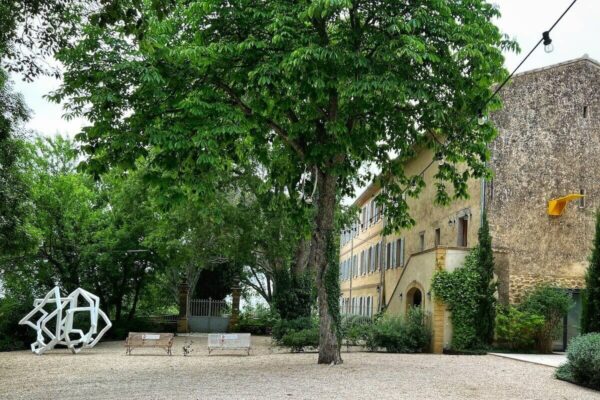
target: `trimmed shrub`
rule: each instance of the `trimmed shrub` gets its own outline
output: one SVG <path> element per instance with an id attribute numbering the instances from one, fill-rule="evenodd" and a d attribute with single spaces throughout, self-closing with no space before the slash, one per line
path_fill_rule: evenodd
<path id="1" fill-rule="evenodd" d="M 600 333 L 592 333 L 576 337 L 571 340 L 567 353 L 567 363 L 559 368 L 556 373 L 557 378 L 565 380 L 595 389 L 600 390 Z"/>
<path id="2" fill-rule="evenodd" d="M 400 353 L 415 353 L 427 351 L 431 340 L 431 334 L 425 313 L 420 308 L 416 307 L 408 311 L 405 318 L 393 316 L 385 316 L 377 320 L 372 326 L 371 331 L 367 336 L 367 347 L 372 350 L 379 348 L 385 348 L 387 352 Z"/>
<path id="3" fill-rule="evenodd" d="M 289 331 L 288 333 L 284 334 L 279 343 L 282 346 L 290 348 L 292 352 L 299 352 L 303 351 L 305 347 L 311 347 L 316 348 L 319 344 L 319 331 L 317 327 L 295 331 Z"/>
<path id="4" fill-rule="evenodd" d="M 519 306 L 519 310 L 532 314 L 543 316 L 545 321 L 543 326 L 537 330 L 536 339 L 536 347 L 539 352 L 550 353 L 552 350 L 552 344 L 553 338 L 573 303 L 571 298 L 565 291 L 553 286 L 547 285 L 540 285 L 530 292 Z"/>
<path id="5" fill-rule="evenodd" d="M 302 318 L 291 319 L 293 320 L 280 319 L 276 321 L 273 325 L 272 332 L 272 337 L 278 344 L 285 335 L 292 332 L 297 332 L 303 330 L 312 328 L 318 326 L 318 323 L 315 318 L 311 317 L 300 317 Z"/>
<path id="6" fill-rule="evenodd" d="M 538 331 L 544 326 L 545 321 L 543 316 L 520 310 L 510 305 L 508 308 L 499 310 L 496 316 L 496 340 L 498 345 L 512 350 L 530 350 L 534 348 Z"/>

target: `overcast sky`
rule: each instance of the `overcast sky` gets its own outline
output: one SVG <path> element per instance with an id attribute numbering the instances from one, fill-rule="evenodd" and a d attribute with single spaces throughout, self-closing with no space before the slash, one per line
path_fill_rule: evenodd
<path id="1" fill-rule="evenodd" d="M 554 44 L 554 51 L 549 54 L 545 53 L 541 45 L 521 68 L 520 72 L 580 57 L 585 54 L 600 61 L 600 2 L 596 0 L 579 0 L 553 31 L 551 36 Z M 511 71 L 539 39 L 543 31 L 547 30 L 573 0 L 498 0 L 493 2 L 498 5 L 502 13 L 501 19 L 497 22 L 502 31 L 518 41 L 522 49 L 521 55 L 506 54 L 506 67 Z M 32 83 L 26 83 L 14 76 L 15 89 L 22 93 L 33 114 L 26 127 L 45 135 L 65 134 L 71 136 L 77 133 L 86 122 L 82 120 L 65 121 L 62 117 L 63 111 L 61 106 L 46 101 L 43 96 L 58 87 L 60 81 L 47 77 L 39 77 Z"/>

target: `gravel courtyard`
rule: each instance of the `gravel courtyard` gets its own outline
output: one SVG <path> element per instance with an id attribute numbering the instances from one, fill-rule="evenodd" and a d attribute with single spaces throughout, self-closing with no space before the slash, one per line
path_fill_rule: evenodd
<path id="1" fill-rule="evenodd" d="M 252 355 L 247 356 L 234 352 L 229 353 L 217 352 L 209 357 L 206 350 L 206 337 L 192 337 L 194 351 L 190 357 L 182 357 L 182 350 L 186 337 L 177 337 L 172 357 L 157 349 L 139 349 L 131 356 L 126 356 L 121 342 L 107 342 L 74 356 L 64 349 L 58 349 L 38 357 L 27 351 L 0 353 L 0 399 L 78 399 L 285 399 L 545 399 L 600 399 L 600 393 L 553 379 L 554 368 L 491 356 L 446 356 L 425 354 L 415 355 L 353 352 L 343 354 L 344 364 L 340 366 L 324 366 L 316 364 L 316 354 L 289 354 L 270 348 L 270 338 L 254 337 Z"/>

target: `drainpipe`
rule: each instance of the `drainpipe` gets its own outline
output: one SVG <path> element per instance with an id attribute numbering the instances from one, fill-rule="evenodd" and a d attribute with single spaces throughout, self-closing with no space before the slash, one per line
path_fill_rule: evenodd
<path id="1" fill-rule="evenodd" d="M 350 312 L 348 313 L 352 314 L 354 310 L 353 311 L 352 304 L 352 283 L 354 271 L 353 245 L 355 235 L 352 229 L 351 232 L 352 235 L 351 240 L 351 245 L 350 262 L 351 260 L 350 266 L 351 264 L 350 273 L 349 294 L 349 300 L 348 307 Z"/>
<path id="2" fill-rule="evenodd" d="M 381 257 L 382 252 L 384 256 L 383 260 L 387 261 L 386 241 L 386 237 L 384 233 L 386 224 L 386 220 L 385 213 L 382 206 L 382 236 L 380 252 L 379 256 L 380 260 L 379 266 L 381 271 L 380 277 L 379 294 L 379 305 L 378 310 L 379 312 L 383 311 L 384 307 L 383 303 L 385 298 L 384 294 L 385 276 L 385 272 L 387 265 L 382 265 L 387 263 L 386 262 L 382 262 Z"/>

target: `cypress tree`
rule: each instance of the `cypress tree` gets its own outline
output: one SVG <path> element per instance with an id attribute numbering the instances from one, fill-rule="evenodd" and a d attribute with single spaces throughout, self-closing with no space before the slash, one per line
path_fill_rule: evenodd
<path id="1" fill-rule="evenodd" d="M 583 292 L 582 301 L 582 312 L 581 327 L 582 333 L 600 332 L 600 211 L 596 213 L 596 227 L 592 253 L 586 275 L 586 288 Z"/>
<path id="2" fill-rule="evenodd" d="M 494 280 L 494 260 L 492 248 L 492 239 L 490 235 L 487 217 L 484 210 L 482 218 L 482 223 L 478 233 L 479 248 L 478 249 L 478 260 L 477 265 L 479 273 L 478 298 L 478 308 L 477 317 L 475 321 L 477 334 L 483 345 L 491 345 L 494 337 L 495 314 L 495 306 L 496 300 L 494 295 L 496 288 Z"/>

